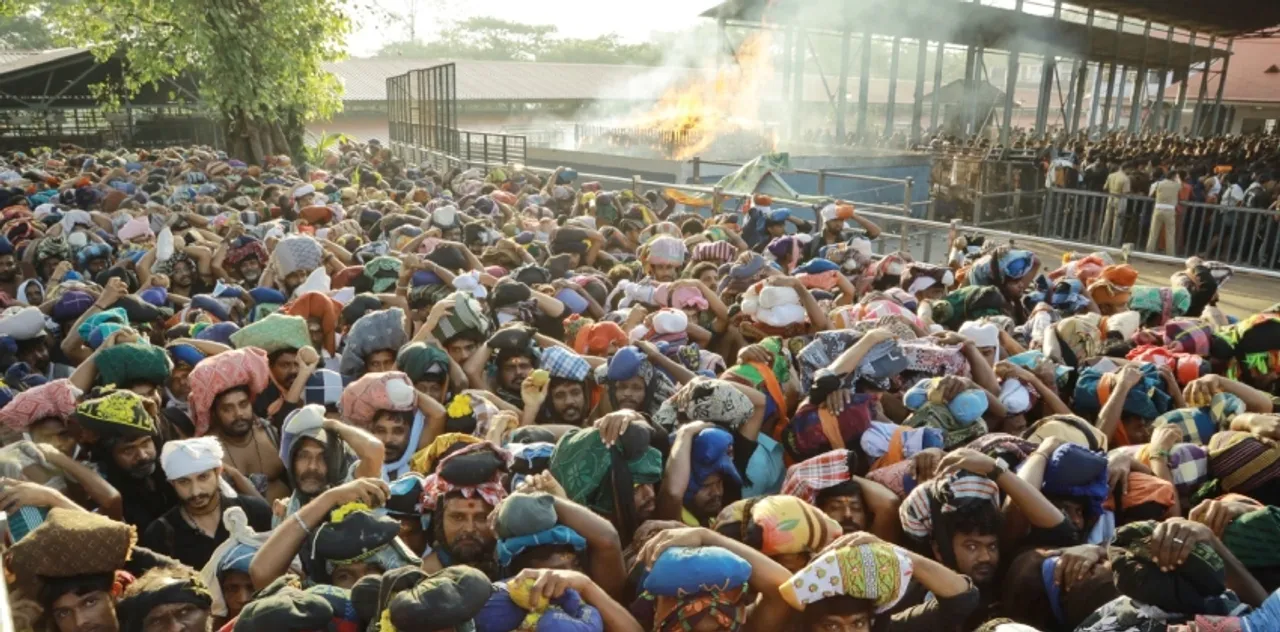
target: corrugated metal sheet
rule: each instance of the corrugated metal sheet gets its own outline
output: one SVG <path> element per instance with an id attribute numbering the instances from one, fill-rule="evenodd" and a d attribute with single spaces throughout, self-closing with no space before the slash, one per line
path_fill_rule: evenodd
<path id="1" fill-rule="evenodd" d="M 16 51 L 5 51 L 0 54 L 0 78 L 7 74 L 18 72 L 39 66 L 44 64 L 63 60 L 67 58 L 83 54 L 90 54 L 89 49 L 75 48 L 62 48 L 43 51 L 24 51 L 29 54 L 18 55 Z M 12 56 L 6 59 L 5 55 Z"/>

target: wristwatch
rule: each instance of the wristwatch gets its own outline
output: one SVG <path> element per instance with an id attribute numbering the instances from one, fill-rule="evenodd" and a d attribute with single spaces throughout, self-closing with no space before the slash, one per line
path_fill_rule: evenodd
<path id="1" fill-rule="evenodd" d="M 997 459 L 994 466 L 987 476 L 988 479 L 994 482 L 1005 473 L 1009 471 L 1006 465 Z"/>

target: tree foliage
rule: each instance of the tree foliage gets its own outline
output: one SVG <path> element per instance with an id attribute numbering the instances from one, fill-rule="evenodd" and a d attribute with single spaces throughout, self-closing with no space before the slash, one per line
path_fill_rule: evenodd
<path id="1" fill-rule="evenodd" d="M 0 16 L 0 31 L 4 36 L 0 40 L 0 48 L 11 50 L 38 50 L 51 48 L 55 46 L 53 35 L 48 28 L 47 24 L 37 16 L 24 15 Z"/>
<path id="2" fill-rule="evenodd" d="M 489 17 L 473 17 L 459 22 L 443 31 L 435 38 L 426 42 L 397 42 L 386 45 L 379 51 L 378 56 L 398 56 L 428 59 L 457 59 L 655 65 L 662 61 L 662 50 L 649 43 L 630 44 L 622 41 L 615 32 L 588 39 L 561 37 L 554 25 L 530 25 Z"/>
<path id="3" fill-rule="evenodd" d="M 342 58 L 344 41 L 351 27 L 343 0 L 82 0 L 45 7 L 42 17 L 62 42 L 91 48 L 99 59 L 121 56 L 126 70 L 121 85 L 104 86 L 107 94 L 118 97 L 134 94 L 145 85 L 157 85 L 185 74 L 196 78 L 201 100 L 226 121 L 230 147 L 236 155 L 257 162 L 271 153 L 296 153 L 301 146 L 301 127 L 309 119 L 327 117 L 341 108 L 339 79 L 324 70 L 321 64 Z"/>

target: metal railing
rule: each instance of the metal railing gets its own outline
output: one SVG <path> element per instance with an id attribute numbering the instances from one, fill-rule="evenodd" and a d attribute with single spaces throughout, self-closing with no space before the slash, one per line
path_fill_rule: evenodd
<path id="1" fill-rule="evenodd" d="M 1226 206 L 1196 202 L 1181 202 L 1170 216 L 1161 212 L 1159 229 L 1169 220 L 1173 225 L 1174 240 L 1169 244 L 1163 229 L 1152 238 L 1153 221 L 1157 218 L 1154 199 L 1146 196 L 1120 195 L 1068 189 L 1049 189 L 1038 232 L 1047 236 L 1114 247 L 1130 243 L 1133 251 L 1182 257 L 1197 256 L 1218 260 L 1237 266 L 1270 270 L 1280 269 L 1280 213 L 1275 211 Z"/>

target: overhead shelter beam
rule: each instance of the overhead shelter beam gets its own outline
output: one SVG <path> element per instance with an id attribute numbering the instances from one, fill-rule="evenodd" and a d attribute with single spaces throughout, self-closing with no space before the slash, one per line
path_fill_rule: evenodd
<path id="1" fill-rule="evenodd" d="M 1088 61 L 1111 61 L 1136 66 L 1141 62 L 1145 42 L 1139 33 L 1123 33 L 1089 39 L 1091 27 L 1080 23 L 974 3 L 963 3 L 963 10 L 957 10 L 955 0 L 805 0 L 729 0 L 703 13 L 706 17 L 717 18 L 724 14 L 733 25 L 751 28 L 776 28 L 768 25 L 803 23 L 806 29 L 819 33 L 838 34 L 839 28 L 833 26 L 830 16 L 842 15 L 846 10 L 849 22 L 861 29 L 871 25 L 878 36 L 946 42 L 954 45 L 981 47 L 993 50 L 1007 50 L 1017 42 L 1022 55 L 1070 57 Z M 1182 69 L 1204 60 L 1190 58 L 1191 48 L 1175 41 L 1169 68 Z M 1221 54 L 1200 48 L 1200 55 Z M 1168 23 L 1153 17 L 1154 22 Z"/>

